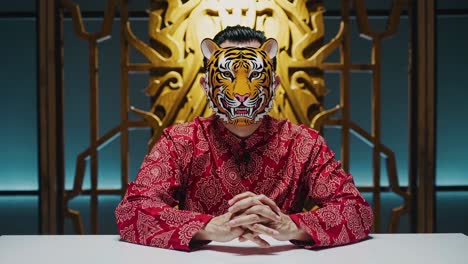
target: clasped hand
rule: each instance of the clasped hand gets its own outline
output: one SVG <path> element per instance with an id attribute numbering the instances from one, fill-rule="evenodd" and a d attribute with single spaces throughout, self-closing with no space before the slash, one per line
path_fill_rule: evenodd
<path id="1" fill-rule="evenodd" d="M 195 235 L 194 239 L 201 240 L 211 240 L 221 242 L 226 242 L 238 238 L 241 242 L 249 240 L 262 247 L 268 247 L 271 245 L 259 236 L 261 234 L 270 236 L 281 241 L 294 240 L 307 240 L 311 237 L 302 230 L 298 228 L 288 215 L 283 214 L 274 201 L 264 195 L 257 195 L 251 192 L 245 192 L 234 197 L 228 202 L 230 206 L 227 213 L 213 218 L 206 226 Z"/>

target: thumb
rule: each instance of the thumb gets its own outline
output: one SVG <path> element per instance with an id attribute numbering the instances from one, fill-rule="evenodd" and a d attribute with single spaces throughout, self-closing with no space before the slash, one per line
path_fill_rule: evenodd
<path id="1" fill-rule="evenodd" d="M 245 232 L 245 230 L 240 227 L 233 227 L 235 228 L 231 228 L 231 233 L 237 237 L 241 237 Z"/>

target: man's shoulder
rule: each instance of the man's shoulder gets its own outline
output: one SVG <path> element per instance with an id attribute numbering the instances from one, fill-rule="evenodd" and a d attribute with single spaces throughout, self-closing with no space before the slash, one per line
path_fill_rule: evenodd
<path id="1" fill-rule="evenodd" d="M 316 139 L 321 136 L 320 135 L 318 131 L 310 127 L 303 124 L 295 124 L 288 119 L 279 119 L 271 118 L 272 126 L 278 128 L 278 132 L 282 135 L 287 135 L 287 137 L 292 138 L 298 139 L 305 138 L 312 139 Z"/>
<path id="2" fill-rule="evenodd" d="M 174 124 L 164 129 L 164 133 L 165 133 L 174 138 L 175 137 L 191 137 L 197 133 L 197 131 L 202 130 L 207 127 L 213 123 L 213 116 L 209 116 L 211 117 L 195 117 L 194 120 L 187 122 Z"/>

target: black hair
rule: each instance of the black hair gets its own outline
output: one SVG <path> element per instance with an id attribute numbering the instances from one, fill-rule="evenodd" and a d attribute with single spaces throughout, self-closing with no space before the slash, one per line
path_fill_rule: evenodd
<path id="1" fill-rule="evenodd" d="M 236 26 L 228 26 L 223 30 L 216 34 L 213 40 L 218 46 L 225 41 L 240 42 L 240 43 L 252 41 L 257 41 L 262 45 L 267 39 L 264 34 L 264 32 L 253 29 L 245 26 L 238 25 Z"/>
<path id="2" fill-rule="evenodd" d="M 253 41 L 258 41 L 262 45 L 267 39 L 264 32 L 256 30 L 245 26 L 238 25 L 234 26 L 229 26 L 217 33 L 213 39 L 213 40 L 219 47 L 223 42 L 228 41 L 242 43 Z M 273 60 L 273 69 L 276 69 L 276 56 Z M 206 69 L 208 61 L 204 57 L 204 68 Z"/>

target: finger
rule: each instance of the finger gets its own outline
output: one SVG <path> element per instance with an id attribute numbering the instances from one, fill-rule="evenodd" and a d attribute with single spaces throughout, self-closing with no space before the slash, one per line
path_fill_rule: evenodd
<path id="1" fill-rule="evenodd" d="M 254 224 L 247 227 L 254 232 L 261 234 L 263 234 L 271 236 L 279 235 L 279 232 L 276 230 L 268 227 L 262 224 Z"/>
<path id="2" fill-rule="evenodd" d="M 231 227 L 236 227 L 253 224 L 265 221 L 265 219 L 255 214 L 251 214 L 249 215 L 242 215 L 235 218 L 229 221 L 228 224 Z"/>
<path id="3" fill-rule="evenodd" d="M 273 200 L 262 194 L 261 195 L 249 196 L 246 194 L 244 199 L 240 200 L 238 200 L 235 204 L 234 202 L 228 210 L 228 211 L 234 214 L 240 211 L 247 209 L 252 206 L 255 205 L 264 204 L 270 206 L 274 212 L 278 215 L 281 215 L 281 211 L 280 209 Z"/>
<path id="4" fill-rule="evenodd" d="M 271 220 L 274 221 L 280 221 L 281 219 L 281 217 L 276 214 L 275 213 L 269 206 L 263 205 L 257 205 L 247 209 L 244 213 L 243 211 L 243 215 L 256 214 Z"/>
<path id="5" fill-rule="evenodd" d="M 246 232 L 244 229 L 245 228 L 237 227 L 232 227 L 230 231 L 232 232 L 230 232 L 234 237 L 232 238 L 239 237 Z"/>
<path id="6" fill-rule="evenodd" d="M 265 240 L 258 236 L 258 235 L 250 233 L 247 233 L 243 235 L 243 237 L 255 243 L 261 247 L 267 248 L 265 247 L 270 247 L 270 244 Z"/>
<path id="7" fill-rule="evenodd" d="M 258 245 L 258 246 L 266 248 L 266 247 L 270 247 L 270 244 L 265 240 L 258 236 L 258 234 L 257 234 L 248 233 L 243 235 L 244 239 L 251 241 Z"/>
<path id="8" fill-rule="evenodd" d="M 248 197 L 256 196 L 257 195 L 253 193 L 248 191 L 249 192 L 246 192 L 239 194 L 235 196 L 231 199 L 228 202 L 229 205 L 231 205 L 239 201 Z"/>
<path id="9" fill-rule="evenodd" d="M 274 211 L 279 215 L 280 215 L 281 211 L 279 207 L 277 206 L 275 202 L 268 197 L 262 194 L 256 197 L 260 201 L 264 204 L 268 205 Z"/>
<path id="10" fill-rule="evenodd" d="M 241 236 L 238 238 L 239 242 L 244 242 L 248 240 L 248 239 L 243 236 Z"/>
<path id="11" fill-rule="evenodd" d="M 249 208 L 255 205 L 260 205 L 263 203 L 257 199 L 256 196 L 252 196 L 254 197 L 248 197 L 241 200 L 232 205 L 228 210 L 230 213 L 234 214 L 238 212 Z"/>

